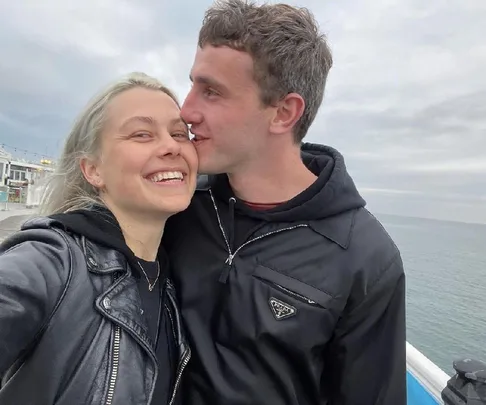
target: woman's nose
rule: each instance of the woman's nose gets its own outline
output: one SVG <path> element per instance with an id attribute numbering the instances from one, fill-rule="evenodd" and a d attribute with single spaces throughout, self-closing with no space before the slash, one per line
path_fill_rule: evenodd
<path id="1" fill-rule="evenodd" d="M 181 152 L 181 147 L 180 143 L 169 134 L 168 134 L 162 138 L 160 142 L 158 148 L 158 155 L 161 156 L 172 155 L 176 156 L 180 154 Z"/>

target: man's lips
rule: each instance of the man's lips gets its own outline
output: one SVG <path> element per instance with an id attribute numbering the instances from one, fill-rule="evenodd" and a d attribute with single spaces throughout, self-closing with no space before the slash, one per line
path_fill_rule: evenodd
<path id="1" fill-rule="evenodd" d="M 208 140 L 209 138 L 203 136 L 197 135 L 195 135 L 193 139 L 193 142 L 197 143 L 201 142 L 205 140 Z"/>
<path id="2" fill-rule="evenodd" d="M 197 141 L 202 140 L 208 139 L 208 138 L 198 131 L 194 131 L 192 127 L 190 131 L 193 136 L 194 136 L 193 139 Z"/>

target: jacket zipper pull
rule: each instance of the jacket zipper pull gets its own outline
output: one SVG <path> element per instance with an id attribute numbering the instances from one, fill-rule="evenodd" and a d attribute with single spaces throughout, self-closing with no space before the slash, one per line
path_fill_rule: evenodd
<path id="1" fill-rule="evenodd" d="M 219 281 L 221 283 L 226 284 L 226 283 L 228 279 L 229 273 L 232 267 L 233 256 L 231 253 L 226 260 L 224 265 L 223 269 L 220 274 Z"/>
<path id="2" fill-rule="evenodd" d="M 235 230 L 234 215 L 235 215 L 234 211 L 235 211 L 236 198 L 232 197 L 231 197 L 228 202 L 229 206 L 229 223 L 228 230 L 229 238 L 228 242 L 230 250 L 230 255 L 234 248 L 234 246 L 235 234 L 234 236 Z"/>
<path id="3" fill-rule="evenodd" d="M 234 206 L 237 200 L 233 197 L 231 197 L 228 202 L 229 204 L 229 219 L 228 234 L 229 240 L 227 241 L 228 245 L 229 255 L 225 262 L 224 267 L 220 274 L 219 282 L 226 284 L 229 276 L 229 273 L 232 267 L 232 263 L 234 256 L 231 252 L 233 251 L 234 239 Z"/>

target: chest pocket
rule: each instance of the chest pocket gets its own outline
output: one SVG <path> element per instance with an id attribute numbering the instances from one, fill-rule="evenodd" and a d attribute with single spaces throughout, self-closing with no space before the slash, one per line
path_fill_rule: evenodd
<path id="1" fill-rule="evenodd" d="M 295 351 L 306 351 L 308 356 L 310 350 L 323 345 L 331 338 L 337 318 L 334 298 L 325 292 L 263 265 L 257 265 L 251 273 L 232 271 L 220 310 L 218 330 L 218 340 L 228 346 L 238 347 L 247 346 L 254 346 L 256 350 L 272 347 L 272 350 Z"/>

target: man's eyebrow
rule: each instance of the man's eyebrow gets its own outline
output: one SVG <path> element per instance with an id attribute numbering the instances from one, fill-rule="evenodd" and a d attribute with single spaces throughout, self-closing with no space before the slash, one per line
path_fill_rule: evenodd
<path id="1" fill-rule="evenodd" d="M 205 76 L 198 76 L 194 77 L 190 74 L 189 79 L 194 83 L 201 84 L 210 86 L 218 88 L 218 89 L 227 90 L 226 86 L 220 82 L 212 78 Z"/>

